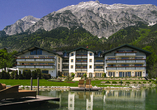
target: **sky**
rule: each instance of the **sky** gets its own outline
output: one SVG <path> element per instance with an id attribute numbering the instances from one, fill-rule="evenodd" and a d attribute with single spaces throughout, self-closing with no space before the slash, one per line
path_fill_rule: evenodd
<path id="1" fill-rule="evenodd" d="M 0 0 L 0 30 L 3 30 L 5 26 L 13 24 L 18 20 L 26 16 L 31 15 L 37 18 L 41 18 L 46 15 L 54 11 L 56 11 L 67 6 L 74 5 L 75 5 L 81 2 L 92 1 L 90 0 Z M 117 3 L 126 4 L 134 5 L 139 4 L 152 4 L 157 6 L 157 0 L 99 0 L 100 3 L 105 4 L 109 4 L 109 5 Z M 92 0 L 94 1 L 96 0 Z"/>

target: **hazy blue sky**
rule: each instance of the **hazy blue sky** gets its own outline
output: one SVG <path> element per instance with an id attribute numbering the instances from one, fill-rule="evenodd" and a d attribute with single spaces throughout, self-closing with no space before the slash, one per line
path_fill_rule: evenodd
<path id="1" fill-rule="evenodd" d="M 92 1 L 90 0 L 0 0 L 0 30 L 3 30 L 4 27 L 8 25 L 10 25 L 14 23 L 19 19 L 23 18 L 25 16 L 31 15 L 38 18 L 41 18 L 46 15 L 54 11 L 56 11 L 64 7 L 71 5 L 75 5 L 81 2 Z M 157 6 L 157 0 L 99 0 L 100 3 L 107 4 L 121 3 L 124 4 L 153 4 Z"/>

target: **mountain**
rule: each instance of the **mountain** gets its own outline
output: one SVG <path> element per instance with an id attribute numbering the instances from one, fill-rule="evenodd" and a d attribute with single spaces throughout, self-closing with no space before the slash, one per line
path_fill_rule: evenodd
<path id="1" fill-rule="evenodd" d="M 152 25 L 156 24 L 157 20 L 157 7 L 154 5 L 149 4 L 137 5 L 116 4 L 111 5 L 103 4 L 102 4 L 97 1 L 90 1 L 88 2 L 82 2 L 76 5 L 74 5 L 68 6 L 57 11 L 49 14 L 40 19 L 37 23 L 28 29 L 28 32 L 32 33 L 38 30 L 39 29 L 43 29 L 47 31 L 49 31 L 58 27 L 65 27 L 70 28 L 74 26 L 76 26 L 81 27 L 85 29 L 95 36 L 98 36 L 99 38 L 104 37 L 108 38 L 108 37 L 121 29 L 122 29 L 129 26 L 133 26 L 139 23 L 140 22 L 144 23 L 148 25 Z"/>
<path id="2" fill-rule="evenodd" d="M 22 33 L 24 32 L 33 25 L 40 19 L 38 18 L 36 18 L 32 16 L 25 16 L 25 17 L 17 21 L 13 24 L 5 27 L 3 30 L 7 35 L 12 35 Z"/>

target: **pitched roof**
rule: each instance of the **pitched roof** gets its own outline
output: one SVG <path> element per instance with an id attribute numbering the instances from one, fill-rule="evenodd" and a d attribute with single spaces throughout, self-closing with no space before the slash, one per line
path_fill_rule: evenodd
<path id="1" fill-rule="evenodd" d="M 104 51 L 104 55 L 111 52 L 121 48 L 123 47 L 127 47 L 132 48 L 136 50 L 140 51 L 146 54 L 146 55 L 150 55 L 151 53 L 151 52 L 138 48 L 127 44 L 123 44 L 125 45 L 122 45 L 118 47 L 112 49 L 105 52 Z"/>
<path id="2" fill-rule="evenodd" d="M 73 51 L 75 51 L 81 49 L 85 49 L 85 50 L 94 52 L 96 52 L 87 48 L 81 47 L 74 49 L 68 52 L 69 53 Z"/>
<path id="3" fill-rule="evenodd" d="M 33 46 L 35 47 L 30 47 L 21 51 L 20 51 L 15 55 L 18 56 L 32 50 L 36 49 L 40 49 L 46 51 L 50 53 L 52 53 L 56 55 L 57 55 L 61 56 L 55 52 L 53 52 L 49 50 L 44 49 L 37 46 Z"/>

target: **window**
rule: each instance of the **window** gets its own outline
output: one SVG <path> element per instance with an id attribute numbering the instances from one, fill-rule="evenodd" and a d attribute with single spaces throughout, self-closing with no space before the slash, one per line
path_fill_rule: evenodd
<path id="1" fill-rule="evenodd" d="M 129 59 L 129 57 L 123 57 L 120 59 Z"/>
<path id="2" fill-rule="evenodd" d="M 96 60 L 96 62 L 103 62 L 103 60 Z"/>
<path id="3" fill-rule="evenodd" d="M 92 53 L 90 53 L 90 56 L 92 56 Z"/>
<path id="4" fill-rule="evenodd" d="M 41 49 L 38 49 L 30 51 L 30 55 L 42 55 L 42 50 Z"/>
<path id="5" fill-rule="evenodd" d="M 102 68 L 103 70 L 103 66 L 96 66 L 96 68 Z"/>
<path id="6" fill-rule="evenodd" d="M 90 70 L 92 67 L 92 65 L 89 65 Z"/>
<path id="7" fill-rule="evenodd" d="M 99 58 L 101 56 L 101 52 L 99 50 L 98 55 Z"/>
<path id="8" fill-rule="evenodd" d="M 71 57 L 72 56 L 75 54 L 71 53 Z"/>
<path id="9" fill-rule="evenodd" d="M 143 57 L 135 57 L 135 59 L 143 59 Z"/>
<path id="10" fill-rule="evenodd" d="M 71 59 L 71 62 L 73 62 L 73 59 Z"/>
<path id="11" fill-rule="evenodd" d="M 125 67 L 129 66 L 129 64 L 123 64 L 120 66 Z"/>
<path id="12" fill-rule="evenodd" d="M 144 65 L 140 64 L 135 64 L 135 66 L 139 66 L 139 67 Z"/>
<path id="13" fill-rule="evenodd" d="M 71 65 L 71 69 L 73 69 L 73 65 Z"/>
<path id="14" fill-rule="evenodd" d="M 65 51 L 63 55 L 65 58 L 67 55 L 67 53 Z"/>
<path id="15" fill-rule="evenodd" d="M 89 62 L 92 62 L 92 59 L 89 59 Z"/>
<path id="16" fill-rule="evenodd" d="M 60 69 L 60 64 L 58 64 L 58 69 Z"/>
<path id="17" fill-rule="evenodd" d="M 60 62 L 60 58 L 58 58 L 58 62 Z"/>
<path id="18" fill-rule="evenodd" d="M 115 60 L 117 58 L 108 58 L 108 60 Z"/>
<path id="19" fill-rule="evenodd" d="M 44 73 L 48 74 L 48 70 L 42 70 L 42 73 Z"/>

